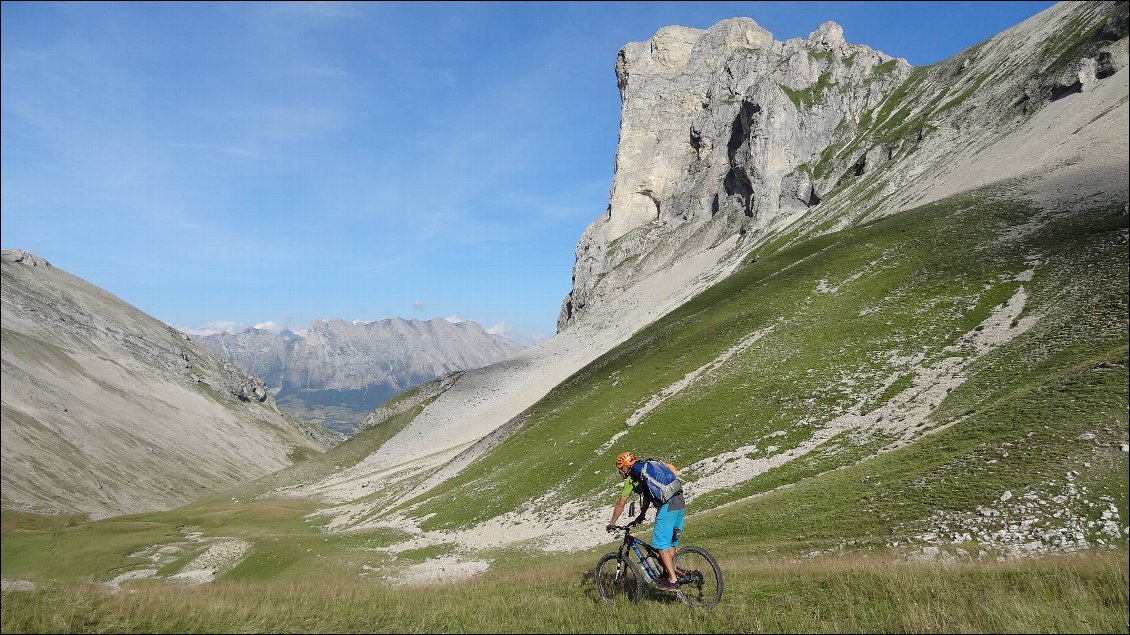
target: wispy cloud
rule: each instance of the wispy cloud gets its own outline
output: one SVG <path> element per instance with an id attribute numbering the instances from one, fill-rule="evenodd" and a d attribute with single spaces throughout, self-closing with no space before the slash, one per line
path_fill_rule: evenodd
<path id="1" fill-rule="evenodd" d="M 350 119 L 349 114 L 333 103 L 306 106 L 265 102 L 254 105 L 248 109 L 248 115 L 246 132 L 260 143 L 270 145 L 322 138 L 328 134 L 345 128 Z"/>
<path id="2" fill-rule="evenodd" d="M 311 1 L 296 1 L 292 2 L 271 3 L 264 5 L 277 14 L 287 16 L 333 18 L 349 18 L 357 15 L 357 8 L 353 2 Z"/>
<path id="3" fill-rule="evenodd" d="M 224 155 L 250 159 L 262 159 L 263 155 L 250 149 L 243 147 L 210 143 L 190 142 L 171 142 L 167 143 L 154 144 L 159 148 L 163 147 L 175 150 L 196 150 L 211 154 Z"/>

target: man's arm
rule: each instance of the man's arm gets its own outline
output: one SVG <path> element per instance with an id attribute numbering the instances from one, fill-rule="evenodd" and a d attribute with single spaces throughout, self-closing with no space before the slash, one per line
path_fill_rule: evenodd
<path id="1" fill-rule="evenodd" d="M 621 496 L 617 501 L 615 505 L 614 509 L 609 525 L 615 525 L 617 520 L 621 514 L 626 503 L 628 499 L 628 497 Z"/>

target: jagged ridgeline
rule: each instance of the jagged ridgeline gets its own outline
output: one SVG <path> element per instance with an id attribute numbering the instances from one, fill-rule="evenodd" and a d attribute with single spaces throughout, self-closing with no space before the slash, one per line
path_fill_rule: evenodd
<path id="1" fill-rule="evenodd" d="M 617 479 L 610 460 L 623 449 L 665 457 L 685 470 L 697 536 L 714 541 L 856 540 L 924 547 L 975 540 L 986 548 L 1042 551 L 1127 541 L 1127 3 L 1063 3 L 946 61 L 922 69 L 845 40 L 839 27 L 828 23 L 805 39 L 777 42 L 751 19 L 727 20 L 706 31 L 671 26 L 621 51 L 616 67 L 624 102 L 610 208 L 587 229 L 578 247 L 573 291 L 563 304 L 559 342 L 614 315 L 600 311 L 626 298 L 646 305 L 639 283 L 678 272 L 697 254 L 709 253 L 728 277 L 611 349 L 439 471 L 381 471 L 381 488 L 350 492 L 343 485 L 366 478 L 366 462 L 312 490 L 330 501 L 354 503 L 327 511 L 330 529 L 376 527 L 410 518 L 422 530 L 450 530 L 449 541 L 488 532 L 499 542 L 549 536 L 557 548 L 594 546 Z"/>

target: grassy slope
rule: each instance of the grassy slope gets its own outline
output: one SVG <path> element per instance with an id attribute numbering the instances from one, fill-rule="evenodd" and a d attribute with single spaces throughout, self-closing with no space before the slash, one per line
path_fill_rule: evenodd
<path id="1" fill-rule="evenodd" d="M 1127 220 L 1120 204 L 1074 209 L 1011 241 L 1001 238 L 1031 220 L 1037 211 L 997 190 L 987 190 L 819 238 L 767 255 L 646 330 L 567 381 L 537 406 L 526 427 L 457 477 L 416 501 L 415 514 L 434 513 L 424 527 L 453 527 L 516 509 L 550 490 L 607 506 L 616 486 L 608 460 L 623 448 L 672 458 L 681 465 L 747 444 L 778 445 L 777 453 L 799 444 L 826 421 L 854 407 L 867 412 L 905 386 L 909 368 L 887 365 L 891 351 L 934 359 L 1023 284 L 1030 294 L 1026 312 L 1043 316 L 1034 328 L 969 367 L 969 380 L 949 394 L 916 444 L 877 454 L 890 438 L 839 436 L 804 458 L 763 473 L 740 487 L 692 499 L 687 539 L 715 550 L 728 573 L 725 610 L 698 617 L 656 601 L 628 616 L 640 630 L 715 631 L 954 630 L 1126 630 L 1126 539 L 1097 557 L 997 564 L 990 559 L 951 568 L 910 564 L 899 555 L 923 533 L 978 520 L 977 508 L 994 504 L 1003 492 L 1061 495 L 1069 470 L 1087 495 L 1064 500 L 1067 516 L 1095 519 L 1113 500 L 1125 526 L 1127 500 L 1127 365 Z M 280 483 L 304 481 L 359 461 L 409 421 L 413 411 L 363 433 L 322 456 L 240 490 L 168 512 L 86 523 L 3 512 L 3 577 L 39 581 L 36 592 L 3 593 L 3 630 L 289 631 L 430 630 L 612 630 L 623 616 L 593 606 L 588 571 L 600 551 L 550 557 L 513 548 L 480 555 L 493 561 L 492 572 L 471 583 L 406 593 L 386 589 L 379 576 L 449 550 L 442 546 L 395 555 L 382 550 L 406 535 L 396 531 L 325 535 L 308 517 L 314 502 L 257 498 Z M 187 528 L 201 528 L 207 537 L 236 536 L 253 542 L 252 555 L 207 588 L 182 589 L 142 580 L 139 594 L 112 594 L 84 581 L 104 581 L 147 562 L 135 553 L 154 544 L 181 544 L 185 551 L 161 567 L 161 575 L 172 574 L 204 548 L 182 542 Z M 595 452 L 647 398 L 752 333 L 772 325 L 770 334 L 653 412 L 602 455 Z M 1031 281 L 1015 281 L 1034 255 L 1041 260 Z M 982 523 L 987 532 L 1014 521 L 1004 516 Z M 817 550 L 826 555 L 815 560 L 796 557 Z M 822 281 L 837 293 L 817 292 Z"/>
<path id="2" fill-rule="evenodd" d="M 854 408 L 866 412 L 894 394 L 910 375 L 910 368 L 888 365 L 891 354 L 923 354 L 927 364 L 950 354 L 942 350 L 977 325 L 1024 283 L 1030 297 L 1025 311 L 1043 316 L 1035 328 L 971 366 L 967 383 L 951 393 L 925 429 L 962 422 L 927 441 L 934 465 L 924 465 L 908 478 L 935 482 L 943 507 L 970 508 L 999 496 L 1002 489 L 1050 479 L 1057 470 L 1080 469 L 1085 456 L 1102 455 L 1087 478 L 1110 481 L 1098 471 L 1126 470 L 1126 460 L 1116 447 L 1126 439 L 1127 253 L 1120 241 L 1128 224 L 1119 204 L 1072 210 L 1017 240 L 1001 240 L 1010 227 L 1021 226 L 1037 213 L 1031 207 L 990 190 L 950 200 L 814 240 L 762 258 L 614 350 L 558 388 L 536 408 L 526 427 L 488 456 L 417 501 L 413 514 L 433 514 L 425 528 L 453 528 L 520 508 L 560 482 L 561 499 L 582 498 L 603 506 L 616 481 L 609 459 L 624 448 L 668 458 L 683 466 L 734 448 L 755 444 L 781 453 L 804 441 L 827 421 Z M 713 492 L 692 504 L 696 512 L 853 463 L 889 441 L 882 436 L 858 437 L 827 443 L 824 451 L 770 471 L 734 490 Z M 770 327 L 774 330 L 708 377 L 666 402 L 604 453 L 595 450 L 625 427 L 623 422 L 655 393 L 703 365 L 756 330 Z M 947 463 L 976 462 L 1004 445 L 1026 440 L 1026 450 L 975 470 L 981 477 L 960 485 L 961 470 L 945 477 Z M 877 523 L 895 526 L 921 520 L 930 512 L 926 505 Z M 1126 487 L 1107 486 L 1102 493 L 1115 498 L 1126 519 Z M 827 525 L 829 535 L 853 535 L 855 520 Z M 1034 280 L 1023 283 L 1014 279 L 1038 256 Z M 834 293 L 818 293 L 820 282 L 836 287 L 855 274 L 863 274 Z M 914 449 L 870 462 L 900 464 Z M 1088 430 L 1098 435 L 1095 441 L 1075 442 L 1073 437 Z M 1103 366 L 1100 384 L 1092 387 L 1092 368 Z M 446 505 L 455 495 L 470 504 Z"/>

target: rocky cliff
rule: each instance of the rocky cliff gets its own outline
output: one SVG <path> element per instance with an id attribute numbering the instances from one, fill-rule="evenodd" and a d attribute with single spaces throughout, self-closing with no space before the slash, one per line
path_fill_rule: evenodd
<path id="1" fill-rule="evenodd" d="M 736 236 L 727 258 L 734 262 L 791 229 L 803 232 L 836 230 L 869 215 L 890 213 L 996 179 L 1053 167 L 1058 158 L 1013 145 L 992 165 L 969 171 L 969 178 L 950 178 L 955 169 L 974 164 L 978 151 L 997 144 L 1009 148 L 1008 138 L 1050 103 L 1106 84 L 1127 62 L 1126 3 L 1063 3 L 942 63 L 918 69 L 866 46 L 847 43 L 839 25 L 826 22 L 806 38 L 778 42 L 752 19 L 735 17 L 703 30 L 675 26 L 662 29 L 646 42 L 629 43 L 619 52 L 615 68 L 622 99 L 620 135 L 608 209 L 584 231 L 577 247 L 572 290 L 563 302 L 557 326 L 564 329 L 640 280 Z"/>
<path id="2" fill-rule="evenodd" d="M 83 512 L 99 516 L 171 508 L 286 467 L 298 456 L 321 451 L 339 438 L 304 424 L 280 412 L 265 385 L 181 334 L 104 291 L 53 266 L 44 259 L 20 250 L 2 251 L 2 416 L 3 506 L 43 512 Z"/>

